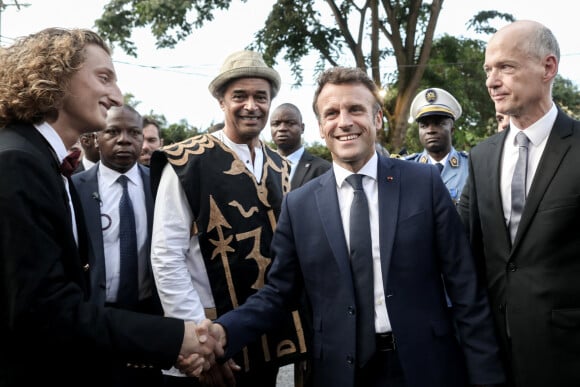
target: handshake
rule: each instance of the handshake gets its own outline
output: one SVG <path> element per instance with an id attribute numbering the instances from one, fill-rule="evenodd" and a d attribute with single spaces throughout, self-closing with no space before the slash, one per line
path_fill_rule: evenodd
<path id="1" fill-rule="evenodd" d="M 198 325 L 192 322 L 185 322 L 185 329 L 184 338 L 178 358 L 175 367 L 188 376 L 198 377 L 205 385 L 226 386 L 231 386 L 235 385 L 234 371 L 239 371 L 240 367 L 231 359 L 222 364 L 216 364 L 216 360 L 224 357 L 224 348 L 226 344 L 226 334 L 224 329 L 221 325 L 213 323 L 210 319 L 205 319 Z"/>

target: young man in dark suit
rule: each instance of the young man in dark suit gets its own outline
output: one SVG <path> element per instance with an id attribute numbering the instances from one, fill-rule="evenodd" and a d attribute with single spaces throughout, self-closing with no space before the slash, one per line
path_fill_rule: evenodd
<path id="1" fill-rule="evenodd" d="M 333 166 L 327 173 L 286 195 L 272 243 L 274 263 L 265 286 L 241 307 L 218 318 L 211 329 L 216 338 L 227 346 L 226 357 L 236 351 L 246 342 L 276 327 L 277 315 L 298 302 L 304 288 L 312 308 L 312 376 L 314 386 L 352 387 L 357 386 L 454 387 L 502 383 L 504 379 L 485 290 L 478 281 L 473 258 L 456 209 L 436 167 L 380 156 L 375 151 L 376 134 L 383 122 L 380 98 L 375 84 L 362 70 L 354 68 L 333 68 L 324 72 L 319 79 L 313 105 L 319 124 L 319 130 L 333 156 Z M 452 309 L 447 307 L 445 289 L 454 305 Z"/>
<path id="2" fill-rule="evenodd" d="M 155 286 L 150 261 L 151 232 L 153 212 L 153 202 L 148 168 L 138 164 L 139 157 L 144 139 L 141 115 L 128 104 L 121 107 L 112 107 L 107 114 L 106 128 L 98 133 L 97 139 L 100 151 L 100 161 L 91 169 L 74 175 L 72 179 L 82 205 L 90 240 L 94 253 L 94 260 L 89 263 L 91 268 L 91 301 L 99 305 L 157 315 L 163 315 Z M 110 386 L 137 387 L 162 386 L 161 369 L 149 363 L 139 367 L 127 367 L 126 363 L 117 364 L 113 363 L 113 368 Z M 135 237 L 135 248 L 132 254 L 124 254 L 123 211 L 121 204 L 123 200 L 123 189 L 119 181 L 122 175 L 127 179 L 127 187 L 133 214 L 129 229 Z M 130 285 L 137 294 L 132 301 L 125 302 L 122 294 Z M 130 267 L 125 272 L 124 265 Z"/>
<path id="3" fill-rule="evenodd" d="M 83 386 L 102 385 L 102 377 L 108 373 L 109 358 L 116 357 L 132 364 L 150 363 L 162 367 L 168 367 L 177 362 L 179 355 L 188 355 L 195 351 L 210 352 L 212 342 L 208 340 L 208 349 L 200 344 L 193 323 L 99 306 L 90 302 L 90 250 L 77 197 L 69 178 L 63 174 L 72 173 L 72 169 L 60 169 L 61 162 L 66 159 L 67 151 L 82 133 L 104 129 L 108 109 L 123 103 L 109 49 L 99 35 L 87 30 L 50 28 L 17 40 L 13 45 L 0 50 L 0 366 L 0 386 L 38 385 Z M 202 362 L 193 362 L 183 366 L 189 373 L 199 373 Z"/>
<path id="4" fill-rule="evenodd" d="M 482 268 L 508 374 L 509 386 L 526 387 L 555 386 L 580 386 L 580 280 L 580 122 L 569 117 L 552 100 L 552 88 L 557 75 L 560 56 L 559 45 L 553 33 L 542 24 L 532 21 L 518 21 L 499 30 L 489 41 L 486 49 L 484 68 L 487 75 L 486 86 L 498 112 L 509 115 L 509 127 L 477 145 L 470 153 L 469 177 L 460 202 L 459 211 L 469 232 L 474 253 Z"/>
<path id="5" fill-rule="evenodd" d="M 326 172 L 332 166 L 329 162 L 306 151 L 302 143 L 302 137 L 305 128 L 300 111 L 295 105 L 288 103 L 284 103 L 276 108 L 270 116 L 271 135 L 279 154 L 286 158 L 291 167 L 290 175 L 291 189 L 298 188 L 310 180 Z"/>

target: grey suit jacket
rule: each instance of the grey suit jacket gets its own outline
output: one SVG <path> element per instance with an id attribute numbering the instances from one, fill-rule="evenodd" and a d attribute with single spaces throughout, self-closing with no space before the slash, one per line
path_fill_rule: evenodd
<path id="1" fill-rule="evenodd" d="M 473 249 L 489 289 L 490 301 L 497 330 L 503 343 L 504 357 L 509 358 L 507 333 L 506 314 L 511 335 L 511 367 L 516 386 L 534 387 L 547 386 L 580 386 L 580 289 L 580 123 L 559 111 L 534 177 L 513 246 L 510 242 L 509 231 L 505 224 L 500 191 L 501 157 L 507 130 L 480 143 L 471 150 L 469 175 L 458 209 L 470 236 Z"/>

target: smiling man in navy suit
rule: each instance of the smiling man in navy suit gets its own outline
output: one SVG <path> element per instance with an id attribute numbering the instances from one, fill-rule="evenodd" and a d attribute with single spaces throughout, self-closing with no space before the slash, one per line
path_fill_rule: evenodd
<path id="1" fill-rule="evenodd" d="M 457 211 L 436 167 L 379 156 L 375 150 L 376 132 L 381 129 L 383 116 L 376 86 L 363 70 L 352 68 L 333 68 L 322 73 L 314 99 L 314 110 L 318 120 L 320 133 L 332 153 L 333 165 L 327 173 L 286 195 L 272 244 L 274 260 L 266 285 L 239 308 L 220 317 L 210 329 L 217 340 L 226 346 L 226 357 L 240 349 L 245 343 L 274 328 L 280 313 L 298 303 L 304 288 L 312 309 L 312 369 L 313 385 L 327 385 L 335 387 L 371 386 L 408 387 L 464 387 L 468 385 L 491 385 L 503 383 L 504 377 L 485 290 L 479 282 L 469 244 L 462 227 Z M 367 202 L 351 213 L 351 201 L 353 206 L 365 196 Z M 444 288 L 448 293 L 454 308 L 447 308 Z M 357 280 L 364 271 L 369 277 L 367 283 Z M 361 187 L 351 181 L 353 176 L 363 181 Z M 366 265 L 356 266 L 356 259 L 366 259 Z M 369 210 L 365 218 L 358 215 Z"/>

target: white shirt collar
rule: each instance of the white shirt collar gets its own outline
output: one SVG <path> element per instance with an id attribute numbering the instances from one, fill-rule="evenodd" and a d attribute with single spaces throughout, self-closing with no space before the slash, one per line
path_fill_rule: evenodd
<path id="1" fill-rule="evenodd" d="M 369 160 L 357 173 L 370 177 L 375 180 L 377 179 L 378 156 L 375 151 L 373 155 Z M 333 168 L 336 180 L 337 187 L 341 187 L 345 179 L 353 173 L 352 171 L 348 170 L 333 162 Z"/>
<path id="2" fill-rule="evenodd" d="M 532 145 L 537 146 L 543 142 L 548 137 L 556 119 L 558 111 L 554 103 L 551 108 L 551 109 L 540 119 L 524 130 Z M 506 137 L 506 144 L 511 144 L 515 146 L 515 136 L 522 130 L 510 121 L 510 129 Z"/>
<path id="3" fill-rule="evenodd" d="M 35 127 L 40 133 L 49 143 L 55 152 L 58 158 L 59 162 L 62 162 L 68 153 L 63 141 L 56 131 L 51 125 L 46 122 L 42 122 L 44 123 L 34 125 Z"/>
<path id="4" fill-rule="evenodd" d="M 297 165 L 299 162 L 303 154 L 305 149 L 304 146 L 302 146 L 285 158 L 289 161 L 291 165 Z"/>
<path id="5" fill-rule="evenodd" d="M 105 187 L 109 187 L 116 183 L 121 173 L 106 166 L 99 160 L 99 180 L 103 182 Z M 136 185 L 140 185 L 138 183 L 140 177 L 140 173 L 137 161 L 134 166 L 128 171 L 124 174 L 129 180 L 131 182 Z"/>

